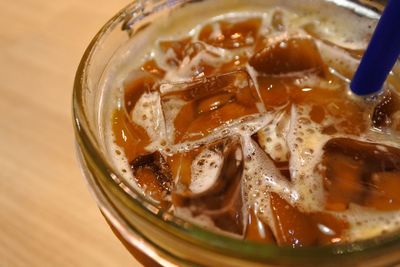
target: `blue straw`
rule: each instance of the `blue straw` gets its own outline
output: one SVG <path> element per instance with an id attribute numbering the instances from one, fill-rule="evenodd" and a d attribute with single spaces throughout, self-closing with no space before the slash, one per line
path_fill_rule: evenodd
<path id="1" fill-rule="evenodd" d="M 381 17 L 375 30 L 367 49 L 355 74 L 350 85 L 352 92 L 358 95 L 368 95 L 380 91 L 387 77 L 394 65 L 400 53 L 400 0 L 389 0 Z"/>

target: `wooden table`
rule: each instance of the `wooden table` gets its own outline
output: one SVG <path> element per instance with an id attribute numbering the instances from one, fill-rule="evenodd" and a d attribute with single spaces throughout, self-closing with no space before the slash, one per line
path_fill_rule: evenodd
<path id="1" fill-rule="evenodd" d="M 71 113 L 71 98 L 74 75 L 81 56 L 90 40 L 101 26 L 115 13 L 129 2 L 128 0 L 0 0 L 0 7 L 0 259 L 0 267 L 36 266 L 40 267 L 89 266 L 139 266 L 114 236 L 102 217 L 88 191 L 78 166 L 74 151 L 74 140 Z"/>

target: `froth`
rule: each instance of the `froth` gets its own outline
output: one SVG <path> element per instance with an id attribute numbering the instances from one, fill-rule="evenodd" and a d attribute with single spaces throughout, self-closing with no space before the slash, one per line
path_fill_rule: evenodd
<path id="1" fill-rule="evenodd" d="M 251 203 L 251 205 L 259 206 L 263 203 L 266 203 L 266 198 L 268 198 L 268 192 L 274 192 L 280 195 L 290 203 L 294 204 L 298 201 L 299 197 L 297 193 L 286 179 L 275 166 L 273 162 L 259 147 L 249 136 L 242 136 L 242 143 L 243 151 L 245 162 L 245 168 L 243 176 L 245 194 L 247 199 L 247 203 Z"/>
<path id="2" fill-rule="evenodd" d="M 150 151 L 154 151 L 159 147 L 163 140 L 166 140 L 167 135 L 165 122 L 164 117 L 161 106 L 160 97 L 159 93 L 155 92 L 145 93 L 139 99 L 131 113 L 131 117 L 132 121 L 138 125 L 143 127 L 146 131 L 150 138 L 151 138 L 152 142 L 147 149 Z"/>
<path id="3" fill-rule="evenodd" d="M 246 205 L 254 209 L 260 217 L 270 225 L 274 233 L 276 231 L 274 222 L 271 217 L 269 201 L 269 192 L 275 192 L 292 205 L 305 212 L 321 211 L 325 205 L 323 179 L 316 170 L 323 154 L 323 146 L 331 137 L 322 133 L 321 124 L 314 123 L 309 117 L 311 107 L 306 105 L 292 107 L 280 110 L 266 111 L 264 106 L 258 106 L 261 114 L 248 116 L 234 120 L 217 128 L 210 134 L 195 141 L 190 141 L 174 144 L 174 119 L 186 102 L 176 99 L 162 103 L 169 110 L 168 114 L 162 112 L 159 92 L 144 93 L 130 114 L 132 121 L 145 129 L 152 142 L 147 148 L 148 152 L 160 151 L 166 155 L 184 152 L 215 142 L 224 138 L 239 137 L 242 143 L 244 166 L 242 188 Z M 150 53 L 159 66 L 166 70 L 165 80 L 175 82 L 188 81 L 194 75 L 193 68 L 201 62 L 217 67 L 232 60 L 239 53 L 250 55 L 250 49 L 229 50 L 215 47 L 202 43 L 203 49 L 193 57 L 186 56 L 178 67 L 172 67 L 167 64 L 167 57 L 177 57 L 171 48 L 164 54 L 155 46 Z M 379 212 L 356 206 L 352 206 L 348 211 L 333 214 L 348 221 L 351 226 L 346 236 L 349 241 L 371 237 L 386 231 L 392 231 L 400 227 L 400 212 Z M 330 31 L 322 33 L 317 43 L 323 59 L 331 68 L 331 72 L 347 81 L 351 78 L 350 73 L 358 66 L 358 59 L 352 56 L 346 49 L 357 49 L 365 47 L 365 43 L 349 39 L 337 39 L 337 34 L 341 31 L 336 27 L 326 27 Z M 204 192 L 214 184 L 221 169 L 223 156 L 217 152 L 205 148 L 192 162 L 191 171 L 192 175 L 189 189 L 194 193 Z M 285 23 L 290 26 L 287 30 L 296 35 L 307 35 L 302 26 L 313 23 L 315 16 L 306 17 L 282 9 L 285 15 Z M 309 76 L 305 79 L 298 79 L 295 84 L 301 88 L 314 87 L 321 87 L 327 90 L 337 90 L 335 86 L 324 81 L 316 76 Z M 383 141 L 381 133 L 371 132 L 359 137 L 337 133 L 332 137 L 346 137 L 367 142 L 378 141 L 388 145 L 399 147 L 398 140 L 390 141 Z M 215 230 L 213 222 L 206 216 L 198 216 L 194 218 L 189 210 L 176 208 L 175 214 Z M 199 30 L 205 23 L 222 19 L 248 18 L 249 14 L 237 13 L 216 17 L 199 25 L 189 32 L 194 41 L 198 41 Z M 133 181 L 131 173 L 125 171 L 129 169 L 129 164 L 120 151 L 114 159 L 115 165 L 125 170 L 122 175 L 129 181 Z M 251 13 L 263 18 L 261 33 L 270 33 L 270 15 L 277 9 L 272 9 L 265 13 Z M 290 181 L 280 173 L 272 161 L 279 162 L 289 161 Z M 258 93 L 257 74 L 248 64 L 246 68 L 253 81 Z M 161 84 L 161 94 L 166 93 L 172 88 L 167 84 Z M 212 35 L 219 36 L 221 28 L 214 23 Z M 252 138 L 253 134 L 257 134 L 261 149 Z M 327 118 L 321 123 L 328 125 L 335 122 Z M 284 38 L 286 33 L 277 33 L 276 38 Z M 116 145 L 112 142 L 113 151 L 117 149 Z M 328 44 L 326 40 L 337 44 Z"/>
<path id="4" fill-rule="evenodd" d="M 286 139 L 289 129 L 290 119 L 289 121 L 290 116 L 284 111 L 280 112 L 277 112 L 276 116 L 271 123 L 257 133 L 259 142 L 261 146 L 271 157 L 274 161 L 279 162 L 284 162 L 289 160 L 289 149 L 287 145 Z"/>
<path id="5" fill-rule="evenodd" d="M 292 182 L 302 200 L 297 205 L 301 210 L 310 212 L 320 210 L 323 206 L 324 197 L 323 196 L 323 190 L 322 177 L 318 177 L 318 173 L 315 170 L 317 164 L 322 157 L 322 149 L 324 144 L 330 137 L 320 133 L 320 126 L 314 123 L 310 120 L 308 115 L 310 110 L 308 106 L 297 107 L 293 105 L 291 109 L 290 127 L 288 132 L 287 141 L 290 152 L 290 157 L 289 166 Z"/>
<path id="6" fill-rule="evenodd" d="M 223 159 L 221 154 L 211 150 L 206 149 L 199 154 L 192 163 L 191 170 L 191 182 L 189 188 L 193 193 L 200 193 L 205 191 L 211 187 L 216 181 L 218 177 L 221 170 Z"/>
<path id="7" fill-rule="evenodd" d="M 235 136 L 250 136 L 256 133 L 273 119 L 274 114 L 270 113 L 269 114 L 265 114 L 249 115 L 233 121 L 227 125 L 223 125 L 214 129 L 214 131 L 208 135 L 195 141 L 187 141 L 169 146 L 168 149 L 170 154 L 183 152 L 191 150 L 197 148 L 206 144 L 210 144 L 228 137 Z"/>
<path id="8" fill-rule="evenodd" d="M 352 204 L 348 210 L 344 212 L 338 213 L 331 213 L 337 217 L 346 220 L 350 226 L 345 238 L 350 241 L 355 240 L 361 240 L 370 238 L 384 234 L 387 234 L 395 231 L 399 229 L 400 225 L 400 212 L 398 211 L 383 212 L 365 208 Z"/>

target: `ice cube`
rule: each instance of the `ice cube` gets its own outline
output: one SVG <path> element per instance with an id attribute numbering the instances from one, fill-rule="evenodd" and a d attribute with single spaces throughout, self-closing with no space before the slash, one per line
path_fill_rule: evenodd
<path id="1" fill-rule="evenodd" d="M 257 133 L 258 139 L 258 143 L 263 150 L 276 162 L 287 162 L 289 159 L 289 149 L 286 141 L 290 123 L 290 110 L 287 109 L 280 112 L 277 112 L 275 117 L 271 123 L 262 129 Z"/>
<path id="2" fill-rule="evenodd" d="M 168 71 L 164 78 L 165 80 L 174 80 L 172 81 L 194 79 L 209 76 L 217 72 L 218 68 L 222 65 L 226 64 L 230 57 L 224 58 L 220 49 L 211 46 L 201 42 L 190 42 L 180 46 L 182 46 L 178 57 L 172 48 L 171 48 L 166 51 L 164 57 L 158 60 L 164 60 L 164 64 L 169 66 Z"/>
<path id="3" fill-rule="evenodd" d="M 281 107 L 288 104 L 290 100 L 291 87 L 294 87 L 294 83 L 292 79 L 284 78 L 277 78 L 273 77 L 259 76 L 257 79 L 258 84 L 261 97 L 264 104 L 267 110 L 273 109 L 277 107 Z"/>
<path id="4" fill-rule="evenodd" d="M 371 207 L 375 208 L 379 210 L 400 210 L 400 196 L 399 192 L 400 180 L 400 171 L 394 171 L 392 172 L 376 172 L 371 175 L 371 187 L 375 190 L 370 190 L 365 200 L 365 205 Z"/>
<path id="5" fill-rule="evenodd" d="M 226 73 L 231 72 L 237 70 L 244 69 L 244 68 L 248 61 L 248 55 L 247 57 L 246 53 L 239 53 L 235 55 L 234 55 L 232 59 L 230 61 L 226 62 L 219 67 L 220 74 L 221 73 Z"/>
<path id="6" fill-rule="evenodd" d="M 215 161 L 211 158 L 202 158 L 201 153 L 197 155 L 201 159 L 192 156 L 192 161 L 186 161 L 187 166 L 182 166 L 186 170 L 190 170 L 192 175 L 201 171 L 208 174 L 196 178 L 210 179 L 214 182 L 211 184 L 207 181 L 203 182 L 208 185 L 198 190 L 199 180 L 194 180 L 190 181 L 187 187 L 187 178 L 178 178 L 179 181 L 184 180 L 184 185 L 180 184 L 177 185 L 177 190 L 174 194 L 173 200 L 175 205 L 179 207 L 186 207 L 191 210 L 193 217 L 200 215 L 207 216 L 212 220 L 217 227 L 225 231 L 240 235 L 244 234 L 246 216 L 243 213 L 241 181 L 243 170 L 243 157 L 240 143 L 237 137 L 232 139 L 226 139 L 202 148 L 210 151 L 209 153 L 214 154 Z M 212 174 L 216 177 L 207 177 Z M 213 167 L 216 171 L 210 170 Z"/>
<path id="7" fill-rule="evenodd" d="M 300 247 L 314 245 L 325 245 L 340 242 L 343 236 L 343 233 L 348 229 L 348 225 L 346 222 L 334 217 L 330 214 L 321 212 L 309 213 L 302 212 L 296 207 L 292 205 L 275 193 L 271 193 L 270 198 L 271 211 L 275 224 L 275 237 L 279 245 L 283 245 L 295 247 Z"/>
<path id="8" fill-rule="evenodd" d="M 203 42 L 193 41 L 189 37 L 181 40 L 161 41 L 159 44 L 160 49 L 163 56 L 159 59 L 164 65 L 170 67 L 169 71 L 176 75 L 177 73 L 181 76 L 200 77 L 212 74 L 219 63 L 224 61 L 222 60 L 219 52 L 215 47 L 211 47 Z M 157 74 L 163 74 L 159 67 L 151 61 L 149 61 L 141 68 Z M 167 79 L 171 78 L 170 72 L 166 77 Z"/>
<path id="9" fill-rule="evenodd" d="M 152 142 L 146 131 L 141 126 L 136 124 L 131 121 L 129 117 L 123 109 L 118 109 L 113 113 L 112 122 L 112 128 L 116 144 L 122 148 L 128 161 L 132 160 L 139 154 L 145 154 L 146 152 L 144 148 Z"/>
<path id="10" fill-rule="evenodd" d="M 156 76 L 159 78 L 163 78 L 165 74 L 165 70 L 158 66 L 157 62 L 153 59 L 151 59 L 147 61 L 141 66 L 141 70 L 147 72 Z"/>
<path id="11" fill-rule="evenodd" d="M 365 111 L 365 102 L 351 99 L 347 97 L 348 90 L 344 85 L 337 88 L 330 88 L 329 81 L 314 74 L 309 74 L 300 78 L 284 76 L 284 77 L 271 76 L 267 75 L 257 77 L 258 88 L 263 102 L 267 111 L 271 111 L 283 109 L 292 105 L 311 107 L 308 117 L 314 122 L 318 123 L 324 129 L 324 133 L 334 133 L 338 132 L 342 133 L 358 135 L 367 129 L 369 122 L 368 114 Z"/>
<path id="12" fill-rule="evenodd" d="M 370 143 L 344 138 L 335 138 L 327 142 L 324 147 L 324 154 L 322 158 L 321 168 L 327 196 L 326 201 L 326 208 L 330 210 L 342 211 L 348 209 L 350 203 L 376 208 L 382 210 L 400 209 L 400 195 L 391 189 L 400 186 L 400 149 L 380 144 Z"/>
<path id="13" fill-rule="evenodd" d="M 384 130 L 391 129 L 396 131 L 400 131 L 400 97 L 394 92 L 388 92 L 376 106 L 373 112 L 372 117 L 372 122 L 373 126 L 379 129 Z"/>
<path id="14" fill-rule="evenodd" d="M 173 139 L 172 142 L 176 143 L 188 140 L 195 140 L 203 137 L 207 135 L 220 125 L 227 124 L 244 116 L 254 114 L 259 112 L 258 108 L 261 102 L 257 94 L 257 92 L 249 75 L 244 71 L 236 71 L 230 73 L 199 79 L 189 83 L 169 84 L 164 84 L 160 86 L 163 111 L 166 119 L 167 131 Z"/>
<path id="15" fill-rule="evenodd" d="M 274 75 L 289 74 L 299 72 L 313 72 L 323 76 L 325 67 L 317 47 L 312 39 L 305 37 L 297 37 L 287 38 L 286 36 L 283 38 L 278 38 L 278 40 L 271 42 L 269 41 L 265 47 L 258 51 L 250 58 L 249 63 L 254 69 L 263 74 L 270 75 Z"/>
<path id="16" fill-rule="evenodd" d="M 260 242 L 267 243 L 276 244 L 276 242 L 270 227 L 259 218 L 255 212 L 251 209 L 250 210 L 248 216 L 248 222 L 246 230 L 246 239 Z"/>
<path id="17" fill-rule="evenodd" d="M 284 31 L 286 27 L 285 28 L 284 18 L 284 14 L 282 10 L 276 10 L 273 14 L 271 20 L 271 24 L 274 30 L 279 31 Z"/>
<path id="18" fill-rule="evenodd" d="M 128 115 L 135 106 L 137 102 L 143 94 L 151 92 L 153 88 L 159 79 L 155 76 L 149 73 L 144 72 L 140 71 L 133 71 L 129 76 L 124 82 L 124 107 Z"/>
<path id="19" fill-rule="evenodd" d="M 303 28 L 310 36 L 323 42 L 327 45 L 339 48 L 345 50 L 348 54 L 357 59 L 361 59 L 361 58 L 365 51 L 365 43 L 363 43 L 352 40 L 347 42 L 339 39 L 337 34 L 332 34 L 332 31 L 327 30 L 316 23 L 309 23 L 305 25 L 304 24 Z M 325 29 L 324 31 L 320 29 Z"/>
<path id="20" fill-rule="evenodd" d="M 158 151 L 153 153 L 139 156 L 130 162 L 130 164 L 133 174 L 138 185 L 151 197 L 159 201 L 163 201 L 170 194 L 173 187 L 172 180 L 171 170 L 168 163 L 162 155 Z"/>
<path id="21" fill-rule="evenodd" d="M 231 49 L 243 47 L 250 46 L 254 44 L 258 34 L 261 24 L 261 18 L 251 18 L 246 20 L 235 22 L 218 21 L 210 24 L 205 25 L 200 32 L 199 39 L 204 42 L 214 46 L 229 49 Z"/>
<path id="22" fill-rule="evenodd" d="M 295 207 L 291 205 L 277 194 L 272 192 L 270 195 L 270 203 L 271 207 L 272 215 L 274 219 L 276 231 L 276 237 L 278 245 L 283 245 L 295 247 L 300 247 L 310 245 L 314 245 L 318 238 L 316 229 L 313 223 L 311 218 L 305 214 L 301 212 Z"/>
<path id="23" fill-rule="evenodd" d="M 137 101 L 135 106 L 132 110 L 130 116 L 132 125 L 137 125 L 143 128 L 146 132 L 151 141 L 152 142 L 145 147 L 147 151 L 152 152 L 157 150 L 162 143 L 166 143 L 167 135 L 165 125 L 165 120 L 162 112 L 160 95 L 158 91 L 154 91 L 147 93 L 143 93 Z"/>
<path id="24" fill-rule="evenodd" d="M 191 42 L 191 37 L 188 37 L 180 40 L 160 41 L 159 44 L 160 49 L 166 56 L 166 62 L 169 66 L 173 66 L 177 67 L 182 61 L 185 56 L 185 51 L 187 47 Z"/>

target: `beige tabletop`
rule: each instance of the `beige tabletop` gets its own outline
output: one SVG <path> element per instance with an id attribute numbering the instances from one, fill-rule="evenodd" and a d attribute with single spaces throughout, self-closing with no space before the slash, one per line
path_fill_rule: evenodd
<path id="1" fill-rule="evenodd" d="M 39 266 L 37 267 L 92 266 L 140 266 L 136 262 L 113 235 L 103 219 L 87 189 L 75 158 L 71 112 L 71 100 L 72 88 L 75 71 L 86 46 L 99 28 L 115 13 L 129 2 L 128 0 L 0 0 L 0 254 L 0 267 Z"/>

